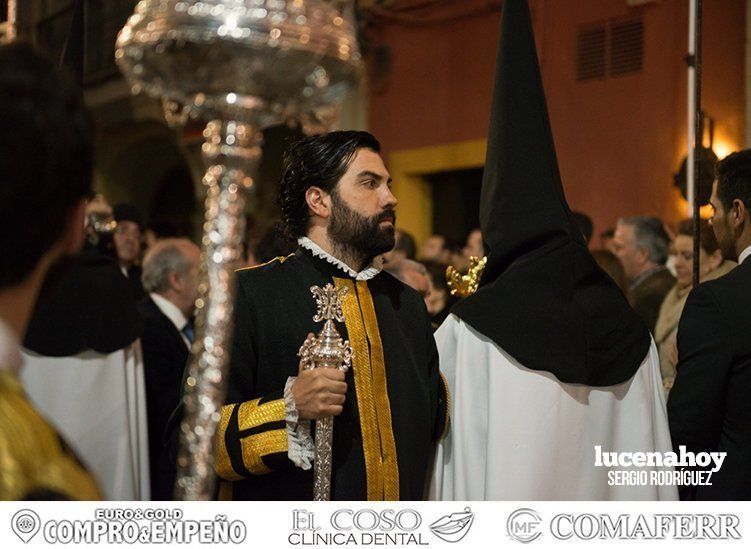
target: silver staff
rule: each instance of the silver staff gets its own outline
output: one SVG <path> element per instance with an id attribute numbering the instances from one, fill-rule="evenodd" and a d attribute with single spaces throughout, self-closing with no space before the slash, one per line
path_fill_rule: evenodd
<path id="1" fill-rule="evenodd" d="M 348 371 L 354 352 L 348 341 L 343 340 L 334 325 L 334 321 L 343 322 L 344 318 L 341 301 L 349 290 L 345 287 L 338 289 L 329 283 L 323 288 L 316 286 L 310 288 L 315 298 L 318 310 L 313 319 L 315 322 L 326 321 L 323 328 L 317 337 L 309 335 L 298 352 L 305 369 L 321 368 L 338 368 L 343 371 Z M 316 420 L 314 472 L 314 501 L 330 501 L 331 482 L 333 433 L 333 416 L 328 416 Z"/>
<path id="2" fill-rule="evenodd" d="M 203 243 L 201 292 L 196 304 L 198 312 L 197 337 L 193 347 L 184 400 L 186 414 L 182 424 L 176 490 L 177 499 L 204 500 L 214 497 L 213 440 L 224 400 L 227 366 L 231 343 L 234 290 L 234 266 L 239 258 L 244 226 L 245 190 L 251 186 L 261 152 L 261 128 L 295 117 L 309 124 L 326 117 L 358 79 L 361 62 L 354 27 L 333 3 L 322 0 L 141 0 L 117 38 L 116 61 L 136 93 L 143 92 L 162 100 L 169 120 L 196 118 L 208 121 L 204 134 L 203 156 L 207 167 L 203 181 L 207 192 Z"/>

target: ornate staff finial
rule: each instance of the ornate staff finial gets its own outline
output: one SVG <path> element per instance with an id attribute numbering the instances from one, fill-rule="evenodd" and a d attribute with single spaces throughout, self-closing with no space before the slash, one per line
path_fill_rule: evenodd
<path id="1" fill-rule="evenodd" d="M 316 323 L 325 320 L 335 320 L 339 322 L 344 322 L 344 316 L 342 310 L 342 301 L 348 292 L 348 287 L 343 287 L 338 289 L 331 284 L 328 284 L 323 288 L 312 286 L 311 291 L 315 298 L 318 311 L 313 319 Z"/>

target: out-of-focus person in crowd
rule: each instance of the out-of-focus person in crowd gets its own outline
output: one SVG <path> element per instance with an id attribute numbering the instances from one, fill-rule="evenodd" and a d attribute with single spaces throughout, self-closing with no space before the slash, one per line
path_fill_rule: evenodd
<path id="1" fill-rule="evenodd" d="M 666 267 L 673 277 L 677 277 L 676 264 L 677 257 L 677 253 L 675 247 L 675 241 L 677 234 L 671 229 L 669 225 L 664 225 L 664 227 L 669 239 L 668 255 L 665 263 L 665 267 Z"/>
<path id="2" fill-rule="evenodd" d="M 144 288 L 149 294 L 137 304 L 144 321 L 144 330 L 141 337 L 144 363 L 149 436 L 149 456 L 152 500 L 171 500 L 176 471 L 168 456 L 164 442 L 164 431 L 171 413 L 179 403 L 183 375 L 195 334 L 192 320 L 198 295 L 200 260 L 200 249 L 188 239 L 169 238 L 160 240 L 144 256 L 142 278 Z"/>
<path id="3" fill-rule="evenodd" d="M 395 244 L 393 249 L 383 255 L 384 264 L 384 268 L 388 269 L 405 259 L 414 260 L 416 256 L 416 246 L 414 238 L 411 234 L 401 229 L 395 229 Z"/>
<path id="4" fill-rule="evenodd" d="M 600 248 L 609 252 L 615 254 L 614 238 L 615 230 L 614 228 L 610 228 L 605 230 L 600 233 Z"/>
<path id="5" fill-rule="evenodd" d="M 120 203 L 113 206 L 113 213 L 117 226 L 115 230 L 114 239 L 115 246 L 121 271 L 127 277 L 135 299 L 139 301 L 145 294 L 141 281 L 141 270 L 140 263 L 142 247 L 143 219 L 141 213 L 134 205 L 127 203 Z"/>
<path id="6" fill-rule="evenodd" d="M 452 265 L 460 272 L 465 272 L 469 266 L 470 257 L 482 258 L 484 255 L 484 247 L 481 229 L 477 228 L 469 233 L 465 241 L 465 244 L 460 253 L 453 256 Z"/>
<path id="7" fill-rule="evenodd" d="M 669 238 L 661 221 L 657 218 L 646 216 L 633 216 L 619 219 L 614 236 L 615 254 L 623 265 L 626 276 L 629 282 L 629 296 L 633 307 L 653 334 L 658 314 L 664 298 L 675 283 L 675 279 L 665 267 L 670 243 Z"/>
<path id="8" fill-rule="evenodd" d="M 159 240 L 167 238 L 175 238 L 180 236 L 177 229 L 174 224 L 168 221 L 152 221 L 146 228 L 143 235 L 144 237 L 144 243 L 147 250 L 153 247 Z"/>
<path id="9" fill-rule="evenodd" d="M 681 489 L 682 499 L 713 500 L 751 500 L 751 348 L 749 329 L 751 321 L 751 239 L 751 149 L 732 154 L 719 162 L 710 202 L 714 210 L 710 223 L 724 259 L 738 262 L 738 266 L 726 275 L 699 285 L 690 292 L 679 323 L 677 340 L 678 358 L 676 377 L 668 402 L 668 414 L 673 445 L 676 450 L 684 445 L 689 452 L 727 452 L 722 467 L 711 475 L 711 486 L 686 486 Z"/>
<path id="10" fill-rule="evenodd" d="M 458 247 L 450 238 L 442 234 L 436 233 L 427 238 L 422 247 L 420 261 L 436 261 L 446 264 L 450 264 L 452 258 L 452 254 L 455 253 Z"/>
<path id="11" fill-rule="evenodd" d="M 593 224 L 592 220 L 589 216 L 585 214 L 580 212 L 574 211 L 572 215 L 573 220 L 580 230 L 588 246 L 593 234 Z"/>
<path id="12" fill-rule="evenodd" d="M 114 221 L 107 217 L 108 205 L 101 197 L 87 207 L 85 247 L 62 276 L 49 276 L 44 285 L 49 288 L 34 310 L 23 344 L 24 367 L 22 379 L 31 398 L 53 422 L 96 475 L 105 499 L 123 500 L 148 499 L 149 488 L 147 456 L 146 407 L 143 366 L 138 338 L 144 326 L 129 283 L 120 270 L 115 256 L 112 228 Z"/>
<path id="13" fill-rule="evenodd" d="M 675 374 L 676 352 L 676 338 L 679 320 L 693 282 L 693 247 L 694 225 L 692 218 L 680 223 L 677 236 L 674 240 L 676 262 L 675 262 L 677 278 L 676 283 L 666 296 L 659 313 L 654 334 L 660 357 L 660 367 L 666 394 L 673 385 Z M 716 279 L 728 273 L 737 264 L 724 260 L 712 230 L 706 221 L 701 221 L 700 226 L 700 282 Z"/>
<path id="14" fill-rule="evenodd" d="M 591 252 L 593 257 L 599 266 L 605 271 L 621 290 L 626 297 L 628 297 L 628 281 L 626 277 L 622 263 L 618 259 L 614 254 L 606 250 L 596 250 Z"/>
<path id="15" fill-rule="evenodd" d="M 447 264 L 435 261 L 423 261 L 425 266 L 430 280 L 430 290 L 429 294 L 426 298 L 426 304 L 434 330 L 439 327 L 449 314 L 452 306 L 459 299 L 451 295 L 446 276 Z"/>
<path id="16" fill-rule="evenodd" d="M 82 246 L 86 197 L 91 195 L 92 136 L 81 93 L 55 65 L 26 44 L 0 46 L 0 170 L 3 180 L 0 190 L 0 309 L 0 500 L 79 499 L 99 499 L 100 495 L 95 479 L 84 467 L 74 452 L 27 398 L 19 377 L 22 364 L 20 345 L 46 277 L 59 275 Z"/>
<path id="17" fill-rule="evenodd" d="M 484 255 L 484 244 L 481 230 L 478 228 L 470 232 L 466 240 L 465 246 L 463 249 L 463 254 L 468 261 L 470 257 L 482 258 Z"/>
<path id="18" fill-rule="evenodd" d="M 394 263 L 391 263 L 384 267 L 384 270 L 415 290 L 421 295 L 426 302 L 426 307 L 430 292 L 430 280 L 426 268 L 422 263 L 408 259 L 402 259 Z"/>

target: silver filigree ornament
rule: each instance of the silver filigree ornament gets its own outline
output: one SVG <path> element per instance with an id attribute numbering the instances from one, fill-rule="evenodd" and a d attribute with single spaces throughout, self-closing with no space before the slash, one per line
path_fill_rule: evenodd
<path id="1" fill-rule="evenodd" d="M 206 210 L 204 227 L 200 295 L 197 301 L 197 337 L 192 350 L 184 398 L 185 418 L 182 424 L 176 488 L 176 499 L 207 500 L 214 496 L 213 442 L 223 405 L 231 341 L 234 298 L 234 267 L 240 258 L 244 224 L 245 191 L 252 186 L 261 155 L 262 129 L 292 117 L 304 120 L 322 120 L 357 81 L 362 66 L 354 26 L 338 6 L 338 1 L 312 0 L 141 0 L 117 38 L 115 60 L 135 93 L 145 93 L 162 101 L 167 119 L 178 126 L 190 118 L 207 121 L 202 152 L 205 163 Z"/>
<path id="2" fill-rule="evenodd" d="M 310 289 L 316 300 L 317 312 L 313 318 L 315 322 L 325 321 L 324 326 L 318 336 L 309 335 L 302 345 L 298 354 L 304 369 L 323 368 L 337 368 L 346 372 L 351 365 L 354 352 L 348 341 L 343 340 L 335 326 L 334 321 L 344 322 L 344 315 L 342 309 L 342 301 L 348 292 L 348 288 L 344 287 L 338 289 L 331 284 L 327 284 L 323 289 L 315 285 Z M 333 416 L 327 416 L 316 420 L 314 471 L 314 501 L 330 501 L 333 448 Z"/>

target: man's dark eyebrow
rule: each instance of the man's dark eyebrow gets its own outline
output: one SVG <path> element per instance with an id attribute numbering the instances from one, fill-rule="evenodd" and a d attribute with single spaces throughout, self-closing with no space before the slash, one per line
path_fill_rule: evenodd
<path id="1" fill-rule="evenodd" d="M 371 177 L 378 180 L 383 180 L 383 176 L 374 172 L 367 170 L 360 172 L 357 177 L 359 178 L 370 177 Z M 389 175 L 387 182 L 387 183 L 391 183 L 392 179 Z"/>

